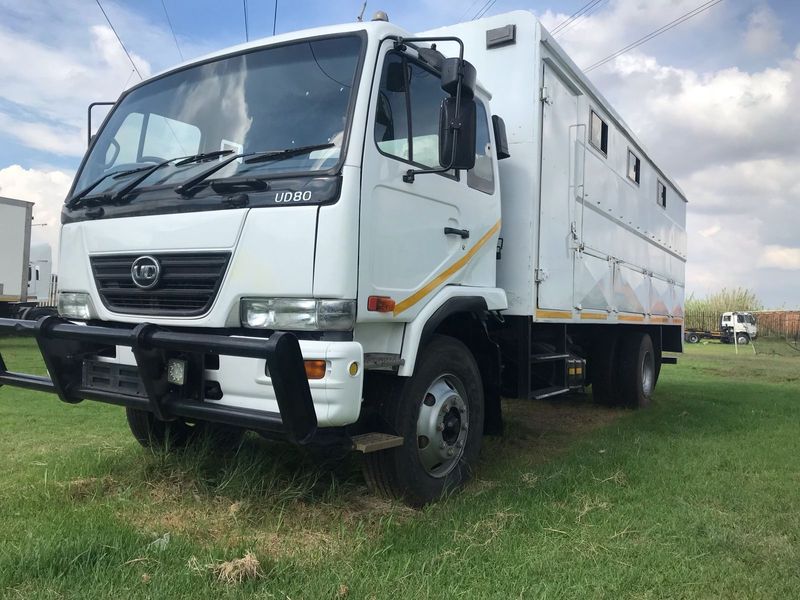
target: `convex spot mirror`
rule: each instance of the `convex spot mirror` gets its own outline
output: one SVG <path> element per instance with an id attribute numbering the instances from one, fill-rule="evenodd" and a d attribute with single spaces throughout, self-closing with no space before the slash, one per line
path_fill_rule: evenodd
<path id="1" fill-rule="evenodd" d="M 475 150 L 476 136 L 476 107 L 474 99 L 461 99 L 460 107 L 457 111 L 456 98 L 452 97 L 442 100 L 440 111 L 439 128 L 439 161 L 442 168 L 468 170 L 473 168 L 476 160 Z M 456 121 L 456 111 L 458 116 Z"/>

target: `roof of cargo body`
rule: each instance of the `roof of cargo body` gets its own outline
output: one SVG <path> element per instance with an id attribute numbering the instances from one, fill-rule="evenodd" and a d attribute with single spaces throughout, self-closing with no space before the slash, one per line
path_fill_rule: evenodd
<path id="1" fill-rule="evenodd" d="M 583 89 L 606 113 L 618 129 L 628 137 L 632 144 L 653 166 L 659 175 L 672 186 L 682 200 L 688 202 L 684 193 L 674 180 L 662 170 L 638 138 L 624 120 L 586 75 L 574 62 L 548 31 L 532 13 L 524 10 L 518 10 L 476 20 L 438 28 L 425 32 L 420 35 L 443 35 L 449 29 L 456 27 L 473 27 L 488 30 L 507 24 L 518 23 L 522 20 L 532 22 L 539 31 L 541 42 L 561 62 L 560 67 L 568 75 L 580 83 Z M 496 96 L 500 95 L 500 90 L 490 89 L 491 93 Z"/>

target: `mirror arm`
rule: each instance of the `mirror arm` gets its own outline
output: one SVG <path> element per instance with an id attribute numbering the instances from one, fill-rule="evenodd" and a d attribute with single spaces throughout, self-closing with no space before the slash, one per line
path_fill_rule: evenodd
<path id="1" fill-rule="evenodd" d="M 407 46 L 414 47 L 414 43 L 421 42 L 456 42 L 459 46 L 459 59 L 460 63 L 456 93 L 456 111 L 453 117 L 453 121 L 459 126 L 454 127 L 453 144 L 451 154 L 450 164 L 446 167 L 435 169 L 408 169 L 402 178 L 405 183 L 413 183 L 417 174 L 423 174 L 444 173 L 452 169 L 458 145 L 458 138 L 461 126 L 460 118 L 461 93 L 462 89 L 464 54 L 464 46 L 463 41 L 459 38 L 454 36 L 434 37 L 412 37 L 406 38 L 394 35 L 383 38 L 387 40 L 394 40 L 394 48 L 401 51 L 405 50 Z"/>

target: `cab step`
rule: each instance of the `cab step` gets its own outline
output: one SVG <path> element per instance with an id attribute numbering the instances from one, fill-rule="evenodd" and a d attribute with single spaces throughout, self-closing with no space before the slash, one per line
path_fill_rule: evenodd
<path id="1" fill-rule="evenodd" d="M 529 398 L 539 400 L 556 396 L 570 392 L 570 388 L 561 386 L 551 386 L 533 390 L 531 393 Z"/>

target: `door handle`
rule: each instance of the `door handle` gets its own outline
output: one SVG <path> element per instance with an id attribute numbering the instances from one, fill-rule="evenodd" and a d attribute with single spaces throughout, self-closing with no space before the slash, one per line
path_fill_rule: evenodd
<path id="1" fill-rule="evenodd" d="M 470 234 L 469 230 L 465 229 L 459 229 L 451 227 L 444 227 L 444 235 L 459 235 L 463 239 L 468 239 Z"/>

